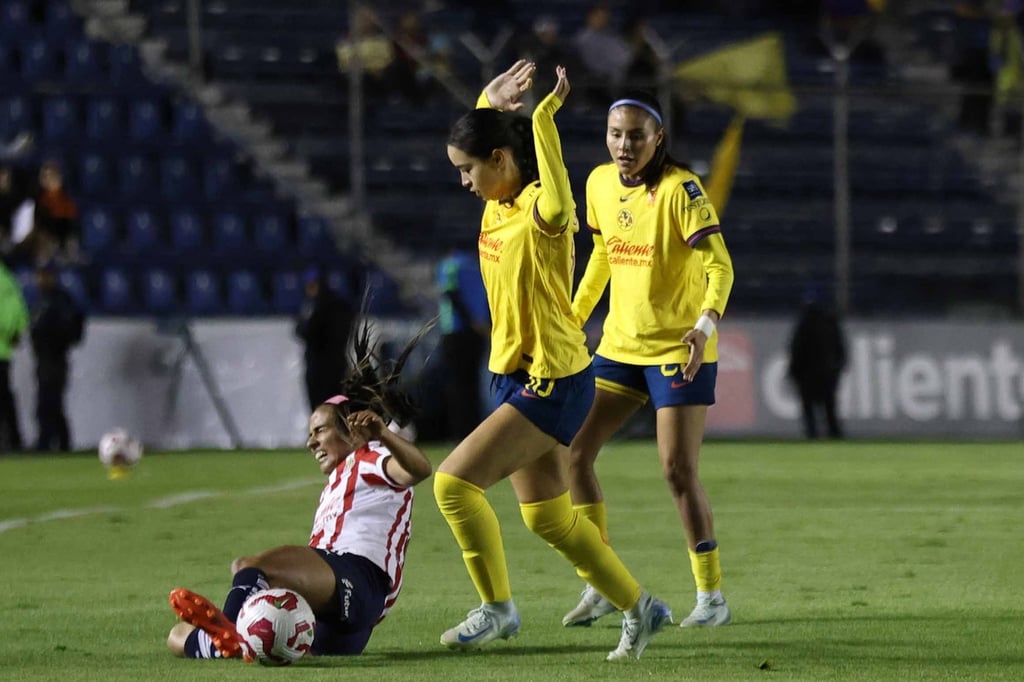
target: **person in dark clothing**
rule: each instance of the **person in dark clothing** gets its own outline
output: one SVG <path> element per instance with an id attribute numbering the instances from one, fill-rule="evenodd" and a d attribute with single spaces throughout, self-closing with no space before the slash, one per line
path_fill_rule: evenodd
<path id="1" fill-rule="evenodd" d="M 311 411 L 330 397 L 338 393 L 338 386 L 348 372 L 348 346 L 357 311 L 351 303 L 331 290 L 319 268 L 312 267 L 305 274 L 305 290 L 306 298 L 297 319 L 295 333 L 305 343 L 305 383 Z"/>
<path id="2" fill-rule="evenodd" d="M 445 374 L 444 395 L 446 423 L 445 437 L 455 440 L 464 439 L 483 419 L 480 380 L 481 365 L 490 333 L 489 311 L 477 255 L 463 250 L 454 250 L 438 263 L 437 282 L 440 295 L 439 308 L 439 325 L 441 333 L 441 348 Z"/>
<path id="3" fill-rule="evenodd" d="M 835 439 L 843 437 L 836 409 L 836 399 L 840 376 L 847 363 L 845 342 L 837 314 L 820 302 L 815 292 L 809 291 L 805 295 L 790 344 L 789 375 L 798 389 L 802 405 L 804 426 L 807 438 L 812 439 L 818 437 L 817 412 L 824 411 L 828 437 Z"/>
<path id="4" fill-rule="evenodd" d="M 54 264 L 45 264 L 37 268 L 35 275 L 39 295 L 31 310 L 31 342 L 36 361 L 37 391 L 36 415 L 38 424 L 36 451 L 70 451 L 71 438 L 64 406 L 64 396 L 68 382 L 70 349 L 81 341 L 84 331 L 84 313 L 67 290 L 60 285 Z"/>

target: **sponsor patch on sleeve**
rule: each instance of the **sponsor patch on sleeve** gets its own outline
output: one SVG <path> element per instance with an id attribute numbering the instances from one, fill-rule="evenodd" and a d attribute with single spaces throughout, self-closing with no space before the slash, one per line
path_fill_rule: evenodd
<path id="1" fill-rule="evenodd" d="M 702 196 L 702 192 L 700 188 L 696 182 L 692 180 L 683 182 L 683 187 L 686 191 L 688 195 L 691 199 L 695 199 Z"/>

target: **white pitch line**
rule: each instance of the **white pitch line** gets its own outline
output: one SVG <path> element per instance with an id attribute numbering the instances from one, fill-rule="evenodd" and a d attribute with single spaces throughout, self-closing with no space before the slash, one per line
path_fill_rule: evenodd
<path id="1" fill-rule="evenodd" d="M 322 483 L 323 478 L 308 478 L 287 481 L 275 486 L 263 486 L 240 491 L 187 491 L 171 496 L 158 498 L 142 505 L 145 509 L 166 509 L 200 500 L 233 495 L 251 496 L 256 495 L 261 496 L 289 491 L 316 484 Z M 124 511 L 124 507 L 112 506 L 75 509 L 58 509 L 32 517 L 0 520 L 0 533 L 37 523 Z"/>

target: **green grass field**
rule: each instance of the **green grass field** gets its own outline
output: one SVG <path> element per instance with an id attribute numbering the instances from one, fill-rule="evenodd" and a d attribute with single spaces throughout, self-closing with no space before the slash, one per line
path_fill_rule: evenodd
<path id="1" fill-rule="evenodd" d="M 559 618 L 575 603 L 581 583 L 567 564 L 523 527 L 507 483 L 488 493 L 503 523 L 515 598 L 524 620 L 520 637 L 472 654 L 450 653 L 438 644 L 439 635 L 478 603 L 454 541 L 434 505 L 429 482 L 420 487 L 403 593 L 390 617 L 378 628 L 364 656 L 354 659 L 306 659 L 288 669 L 267 669 L 234 661 L 183 661 L 166 651 L 164 638 L 176 619 L 165 598 L 172 587 L 190 587 L 220 602 L 230 583 L 231 558 L 279 544 L 306 542 L 322 479 L 310 455 L 297 451 L 148 454 L 129 479 L 109 482 L 95 457 L 0 458 L 0 680 L 240 680 L 244 679 L 491 680 L 691 679 L 696 680 L 1019 680 L 1024 678 L 1024 451 L 1020 443 L 842 443 L 832 444 L 711 442 L 704 447 L 702 478 L 713 502 L 733 625 L 699 632 L 671 626 L 656 637 L 640 662 L 611 664 L 602 660 L 618 641 L 619 620 L 610 616 L 588 629 L 563 629 Z M 684 616 L 692 605 L 693 584 L 678 523 L 649 442 L 618 442 L 608 447 L 598 464 L 608 501 L 613 544 L 643 584 Z M 439 447 L 428 448 L 436 464 L 446 452 Z"/>

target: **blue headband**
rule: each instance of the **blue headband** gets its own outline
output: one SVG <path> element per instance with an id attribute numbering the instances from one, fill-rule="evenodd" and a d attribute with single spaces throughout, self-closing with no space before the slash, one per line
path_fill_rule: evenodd
<path id="1" fill-rule="evenodd" d="M 644 110 L 654 117 L 660 127 L 663 125 L 662 116 L 651 106 L 638 100 L 632 99 L 621 99 L 613 102 L 608 111 L 610 112 L 617 107 L 625 105 L 635 106 Z"/>

